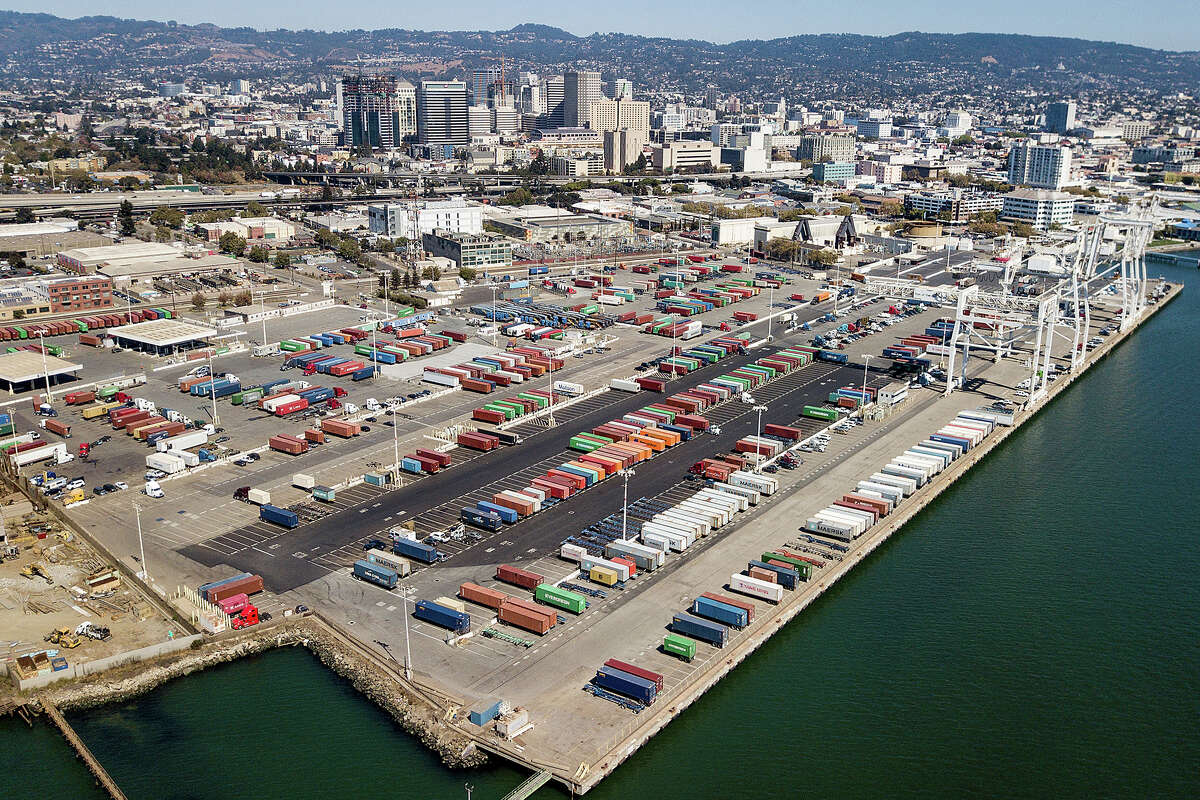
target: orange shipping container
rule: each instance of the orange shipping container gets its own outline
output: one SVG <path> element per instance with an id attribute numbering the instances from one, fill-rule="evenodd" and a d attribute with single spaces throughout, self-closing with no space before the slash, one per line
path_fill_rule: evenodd
<path id="1" fill-rule="evenodd" d="M 505 593 L 478 585 L 470 582 L 461 583 L 458 594 L 460 598 L 494 609 L 498 609 L 508 597 Z"/>

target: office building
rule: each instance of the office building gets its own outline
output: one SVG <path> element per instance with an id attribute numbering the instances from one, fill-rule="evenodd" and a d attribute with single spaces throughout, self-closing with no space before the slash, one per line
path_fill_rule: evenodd
<path id="1" fill-rule="evenodd" d="M 412 83 L 399 78 L 396 82 L 397 131 L 401 142 L 410 142 L 415 141 L 417 132 L 417 111 L 416 88 Z"/>
<path id="2" fill-rule="evenodd" d="M 468 109 L 467 86 L 461 81 L 446 81 L 422 80 L 417 94 L 418 106 L 418 142 L 427 145 L 460 145 L 468 143 L 470 139 Z"/>
<path id="3" fill-rule="evenodd" d="M 1076 115 L 1077 109 L 1076 102 L 1072 100 L 1051 103 L 1046 110 L 1046 130 L 1053 133 L 1066 134 L 1073 130 L 1076 125 Z"/>
<path id="4" fill-rule="evenodd" d="M 173 98 L 179 96 L 187 91 L 186 85 L 182 83 L 161 83 L 158 87 L 158 92 L 161 97 L 168 98 Z"/>
<path id="5" fill-rule="evenodd" d="M 458 199 L 441 201 L 414 201 L 368 206 L 368 225 L 372 233 L 392 238 L 403 238 L 417 242 L 423 234 L 439 230 L 454 234 L 477 235 L 483 232 L 481 207 Z"/>
<path id="6" fill-rule="evenodd" d="M 355 75 L 342 77 L 342 125 L 346 144 L 353 148 L 388 149 L 399 147 L 402 143 L 404 134 L 401 130 L 397 78 L 387 75 Z"/>
<path id="7" fill-rule="evenodd" d="M 643 153 L 643 149 L 649 140 L 645 132 L 625 129 L 613 131 L 607 131 L 603 133 L 604 149 L 604 168 L 606 172 L 620 173 L 628 166 L 634 164 Z"/>
<path id="8" fill-rule="evenodd" d="M 466 267 L 474 269 L 505 268 L 512 266 L 512 248 L 510 242 L 503 236 L 487 232 L 473 235 L 469 234 L 457 234 L 439 229 L 422 235 L 422 248 L 433 256 L 448 258 L 460 269 Z"/>
<path id="9" fill-rule="evenodd" d="M 1063 227 L 1072 221 L 1074 197 L 1070 194 L 1042 189 L 1020 188 L 1003 196 L 1001 219 L 1028 223 L 1037 230 L 1044 231 L 1054 227 Z"/>
<path id="10" fill-rule="evenodd" d="M 853 161 L 855 152 L 855 140 L 853 136 L 824 134 L 826 135 L 806 135 L 800 137 L 796 153 L 796 157 L 800 160 L 814 163 L 826 161 L 848 162 Z"/>
<path id="11" fill-rule="evenodd" d="M 599 153 L 589 153 L 581 156 L 556 156 L 551 159 L 551 169 L 555 175 L 565 177 L 586 177 L 604 174 L 604 156 Z"/>
<path id="12" fill-rule="evenodd" d="M 543 83 L 542 88 L 545 108 L 544 113 L 546 117 L 545 123 L 540 127 L 551 128 L 561 128 L 566 126 L 565 119 L 565 80 L 563 75 L 548 77 Z"/>
<path id="13" fill-rule="evenodd" d="M 729 147 L 733 146 L 735 137 L 741 134 L 743 130 L 743 125 L 736 123 L 720 123 L 712 125 L 711 130 L 711 143 L 718 147 Z"/>
<path id="14" fill-rule="evenodd" d="M 471 137 L 481 136 L 486 135 L 492 132 L 492 117 L 491 112 L 487 105 L 479 104 L 469 106 L 468 113 L 468 130 Z"/>
<path id="15" fill-rule="evenodd" d="M 866 119 L 857 121 L 857 132 L 859 136 L 870 139 L 877 139 L 888 138 L 892 136 L 893 123 L 889 120 Z"/>
<path id="16" fill-rule="evenodd" d="M 975 192 L 969 192 L 958 188 L 947 191 L 926 191 L 909 194 L 905 199 L 905 208 L 932 218 L 942 218 L 954 223 L 966 222 L 976 214 L 993 211 L 999 212 L 1003 209 L 1004 200 L 1002 196 Z"/>
<path id="17" fill-rule="evenodd" d="M 704 107 L 714 111 L 718 109 L 719 93 L 719 88 L 711 85 L 706 87 L 705 94 Z"/>
<path id="18" fill-rule="evenodd" d="M 709 169 L 718 165 L 721 151 L 709 141 L 678 140 L 665 143 L 661 146 L 652 149 L 652 165 L 658 170 Z"/>
<path id="19" fill-rule="evenodd" d="M 491 108 L 491 127 L 493 132 L 500 134 L 509 134 L 519 132 L 521 128 L 521 114 L 512 106 L 498 106 Z"/>
<path id="20" fill-rule="evenodd" d="M 1061 189 L 1069 179 L 1072 159 L 1071 151 L 1068 147 L 1036 145 L 1030 142 L 1021 142 L 1013 145 L 1008 156 L 1008 182 L 1014 185 L 1022 185 L 1055 190 Z"/>
<path id="21" fill-rule="evenodd" d="M 600 73 L 592 71 L 571 71 L 564 74 L 564 127 L 589 127 L 591 106 L 604 98 Z"/>
<path id="22" fill-rule="evenodd" d="M 856 174 L 874 177 L 876 184 L 891 184 L 900 182 L 902 178 L 902 168 L 900 164 L 869 160 L 856 162 Z"/>
<path id="23" fill-rule="evenodd" d="M 1121 138 L 1128 140 L 1139 140 L 1149 136 L 1154 128 L 1153 123 L 1146 121 L 1128 121 L 1121 124 Z"/>
<path id="24" fill-rule="evenodd" d="M 247 95 L 250 91 L 250 84 L 248 80 L 242 79 L 234 79 L 230 84 L 230 94 L 235 95 Z"/>
<path id="25" fill-rule="evenodd" d="M 628 129 L 642 131 L 648 134 L 650 129 L 650 104 L 645 101 L 603 99 L 592 104 L 589 112 L 590 128 L 601 132 Z"/>
<path id="26" fill-rule="evenodd" d="M 837 182 L 851 179 L 855 174 L 855 165 L 850 162 L 818 162 L 813 165 L 813 179 L 819 182 Z"/>
<path id="27" fill-rule="evenodd" d="M 615 100 L 632 100 L 633 96 L 633 82 L 627 79 L 616 78 L 608 82 L 606 87 L 609 97 Z"/>
<path id="28" fill-rule="evenodd" d="M 470 98 L 472 103 L 476 105 L 503 104 L 512 104 L 515 92 L 511 73 L 505 74 L 504 70 L 498 66 L 472 70 L 470 86 Z"/>

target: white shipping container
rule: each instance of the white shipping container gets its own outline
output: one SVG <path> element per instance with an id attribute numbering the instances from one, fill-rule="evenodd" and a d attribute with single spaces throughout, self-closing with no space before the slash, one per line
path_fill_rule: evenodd
<path id="1" fill-rule="evenodd" d="M 963 451 L 961 445 L 946 442 L 942 442 L 931 439 L 926 439 L 919 443 L 919 446 L 932 449 L 939 449 L 950 454 L 952 459 L 956 459 L 962 455 Z"/>
<path id="2" fill-rule="evenodd" d="M 171 455 L 176 455 L 181 458 L 186 467 L 191 467 L 198 466 L 200 462 L 199 455 L 188 451 L 169 451 Z"/>
<path id="3" fill-rule="evenodd" d="M 990 419 L 980 419 L 975 416 L 973 412 L 965 411 L 967 412 L 960 412 L 950 424 L 965 427 L 974 427 L 978 428 L 986 435 L 991 433 L 996 424 Z"/>
<path id="4" fill-rule="evenodd" d="M 248 492 L 247 498 L 250 503 L 257 505 L 263 505 L 270 504 L 271 500 L 271 496 L 269 492 L 261 489 L 251 488 Z"/>
<path id="5" fill-rule="evenodd" d="M 451 387 L 457 387 L 459 384 L 459 377 L 442 373 L 436 372 L 427 369 L 423 371 L 422 380 L 437 385 Z"/>
<path id="6" fill-rule="evenodd" d="M 533 507 L 533 513 L 538 513 L 541 509 L 541 502 L 532 496 L 528 496 L 516 491 L 508 490 L 503 490 L 497 494 L 518 501 L 532 503 Z"/>
<path id="7" fill-rule="evenodd" d="M 781 601 L 783 597 L 783 587 L 777 584 L 735 573 L 730 576 L 729 586 L 730 590 L 760 599 L 776 603 Z"/>
<path id="8" fill-rule="evenodd" d="M 728 483 L 737 486 L 743 486 L 754 489 L 765 495 L 770 495 L 778 490 L 778 480 L 768 475 L 756 474 L 743 471 L 736 471 L 730 474 Z"/>
<path id="9" fill-rule="evenodd" d="M 670 541 L 667 537 L 652 532 L 648 532 L 643 529 L 640 535 L 641 542 L 647 546 L 659 550 L 664 553 L 668 552 L 672 549 Z"/>
<path id="10" fill-rule="evenodd" d="M 543 490 L 532 487 L 526 487 L 520 490 L 521 495 L 522 494 L 528 495 L 538 500 L 539 503 L 544 503 L 546 496 L 545 492 Z"/>
<path id="11" fill-rule="evenodd" d="M 174 474 L 182 471 L 186 468 L 183 459 L 176 454 L 168 453 L 156 453 L 149 454 L 146 458 L 146 467 L 153 469 L 157 469 L 167 474 Z"/>
<path id="12" fill-rule="evenodd" d="M 523 383 L 524 377 L 522 374 L 505 370 L 497 370 L 494 374 L 507 377 L 511 383 Z"/>
<path id="13" fill-rule="evenodd" d="M 880 471 L 886 474 L 891 474 L 912 479 L 917 482 L 918 487 L 923 486 L 926 481 L 924 471 L 910 468 L 895 464 L 889 464 L 882 467 Z"/>
<path id="14" fill-rule="evenodd" d="M 273 414 L 280 406 L 300 399 L 299 395 L 293 394 L 289 394 L 265 401 L 262 409 Z"/>
<path id="15" fill-rule="evenodd" d="M 676 536 L 681 540 L 682 544 L 676 548 L 682 550 L 694 543 L 696 536 L 694 530 L 682 527 L 671 522 L 659 521 L 647 521 L 643 523 L 643 530 L 647 530 L 646 526 L 650 526 L 649 530 L 665 535 Z"/>
<path id="16" fill-rule="evenodd" d="M 624 299 L 620 296 L 605 294 L 601 294 L 594 298 L 598 303 L 608 305 L 619 305 L 624 303 Z"/>
<path id="17" fill-rule="evenodd" d="M 856 489 L 875 492 L 891 500 L 893 504 L 897 505 L 902 501 L 903 495 L 903 490 L 897 487 L 870 481 L 859 481 L 856 486 Z"/>
<path id="18" fill-rule="evenodd" d="M 641 530 L 643 536 L 650 535 L 660 537 L 668 542 L 671 549 L 682 553 L 691 543 L 691 534 L 650 522 L 644 522 Z"/>
<path id="19" fill-rule="evenodd" d="M 656 567 L 661 567 L 665 560 L 661 551 L 655 549 L 641 544 L 633 540 L 615 540 L 606 544 L 606 548 L 611 548 L 615 551 L 628 553 L 634 555 L 639 555 L 644 558 L 650 559 Z"/>
<path id="20" fill-rule="evenodd" d="M 807 519 L 804 528 L 809 531 L 847 542 L 853 541 L 854 536 L 853 526 L 813 516 Z"/>
<path id="21" fill-rule="evenodd" d="M 913 479 L 897 475 L 890 475 L 880 472 L 871 474 L 868 479 L 871 482 L 894 487 L 901 489 L 905 497 L 915 493 L 918 487 L 916 481 Z"/>
<path id="22" fill-rule="evenodd" d="M 941 462 L 943 470 L 948 467 L 954 457 L 948 452 L 939 448 L 931 448 L 918 444 L 909 449 L 913 453 L 927 456 L 936 459 Z"/>
<path id="23" fill-rule="evenodd" d="M 553 391 L 559 393 L 569 396 L 577 396 L 584 393 L 584 388 L 581 384 L 564 381 L 556 381 L 553 385 Z"/>
<path id="24" fill-rule="evenodd" d="M 934 474 L 940 473 L 946 465 L 947 459 L 941 455 L 934 455 L 922 453 L 915 448 L 909 448 L 903 453 L 901 457 L 910 459 L 927 464 L 934 470 Z"/>
<path id="25" fill-rule="evenodd" d="M 586 548 L 568 543 L 564 543 L 560 549 L 560 557 L 566 560 L 578 563 L 580 559 L 587 555 Z"/>
<path id="26" fill-rule="evenodd" d="M 292 482 L 293 487 L 310 490 L 316 485 L 315 480 L 312 476 L 305 474 L 298 473 L 293 475 Z"/>
<path id="27" fill-rule="evenodd" d="M 610 381 L 610 388 L 616 390 L 636 393 L 641 391 L 641 386 L 632 380 L 622 379 L 617 378 Z"/>
<path id="28" fill-rule="evenodd" d="M 707 518 L 698 516 L 686 510 L 675 508 L 671 508 L 655 516 L 655 520 L 662 518 L 668 521 L 674 521 L 678 524 L 689 527 L 695 531 L 696 536 L 700 537 L 707 536 L 711 531 L 712 526 Z"/>
<path id="29" fill-rule="evenodd" d="M 706 488 L 693 497 L 697 499 L 703 499 L 711 503 L 716 503 L 725 507 L 730 508 L 735 512 L 743 512 L 747 510 L 749 506 L 749 502 L 747 498 L 743 496 L 719 491 L 714 488 Z"/>
<path id="30" fill-rule="evenodd" d="M 877 519 L 876 513 L 844 506 L 831 506 L 830 510 L 847 516 L 861 519 L 867 530 L 876 523 Z"/>
<path id="31" fill-rule="evenodd" d="M 850 514 L 849 510 L 836 507 L 827 507 L 815 513 L 814 516 L 818 518 L 839 522 L 850 526 L 856 537 L 866 531 L 867 525 L 860 516 Z"/>
<path id="32" fill-rule="evenodd" d="M 676 508 L 685 511 L 690 511 L 704 518 L 708 518 L 713 529 L 718 529 L 728 523 L 732 515 L 725 509 L 711 506 L 701 501 L 685 500 L 677 503 Z"/>
<path id="33" fill-rule="evenodd" d="M 744 498 L 752 506 L 757 505 L 761 498 L 761 494 L 756 490 L 746 487 L 738 486 L 722 483 L 717 483 L 712 488 L 714 491 Z"/>
<path id="34" fill-rule="evenodd" d="M 181 451 L 205 445 L 208 440 L 208 433 L 202 430 L 196 430 L 159 440 L 155 443 L 157 452 Z"/>
<path id="35" fill-rule="evenodd" d="M 921 471 L 924 475 L 927 481 L 931 479 L 937 471 L 934 466 L 930 462 L 913 457 L 906 454 L 902 454 L 893 458 L 891 463 L 894 464 Z"/>
<path id="36" fill-rule="evenodd" d="M 940 429 L 939 433 L 951 436 L 956 436 L 960 438 L 966 438 L 974 446 L 980 443 L 983 438 L 982 432 L 978 429 L 966 427 L 951 423 Z"/>

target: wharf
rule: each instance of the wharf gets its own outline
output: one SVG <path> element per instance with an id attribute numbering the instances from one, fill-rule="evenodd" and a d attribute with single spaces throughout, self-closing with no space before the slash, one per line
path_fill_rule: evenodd
<path id="1" fill-rule="evenodd" d="M 720 651 L 707 668 L 692 674 L 686 683 L 643 712 L 616 743 L 589 763 L 559 764 L 548 749 L 531 743 L 521 747 L 489 737 L 466 725 L 456 725 L 458 731 L 474 739 L 479 748 L 532 770 L 536 774 L 547 770 L 573 793 L 582 795 L 596 786 L 624 761 L 777 632 L 919 513 L 1100 360 L 1107 356 L 1146 321 L 1178 296 L 1183 287 L 1171 284 L 1170 291 L 1157 304 L 1148 306 L 1142 318 L 1125 332 L 1114 333 L 1088 355 L 1081 369 L 1072 375 L 1063 375 L 1048 386 L 1045 396 L 1018 412 L 1011 427 L 1001 428 L 957 461 L 885 519 L 883 524 L 853 545 L 842 561 L 810 585 L 786 598 L 784 602 L 765 613 L 761 610 L 748 634 Z M 905 411 L 887 437 L 907 442 L 912 438 L 914 425 L 925 425 L 930 417 L 943 417 L 953 407 L 936 395 Z M 793 496 L 770 510 L 774 516 L 786 515 L 787 503 L 799 496 Z M 758 517 L 749 521 L 748 526 L 772 527 L 768 518 Z M 718 555 L 714 549 L 701 556 Z"/>
<path id="2" fill-rule="evenodd" d="M 127 800 L 126 796 L 111 776 L 82 740 L 63 716 L 54 703 L 44 700 L 42 706 L 48 717 L 59 729 L 67 741 L 76 752 L 79 758 L 83 760 L 98 782 L 110 796 L 114 800 Z"/>

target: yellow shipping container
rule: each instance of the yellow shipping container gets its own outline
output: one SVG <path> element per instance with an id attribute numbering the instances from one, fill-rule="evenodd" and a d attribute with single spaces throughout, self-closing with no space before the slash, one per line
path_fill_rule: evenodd
<path id="1" fill-rule="evenodd" d="M 120 406 L 120 403 L 103 403 L 90 406 L 83 410 L 82 415 L 84 419 L 94 419 L 102 416 L 106 416 L 111 410 Z"/>
<path id="2" fill-rule="evenodd" d="M 449 608 L 462 613 L 467 613 L 466 604 L 457 599 L 443 596 L 444 597 L 438 597 L 434 602 L 439 605 Z"/>
<path id="3" fill-rule="evenodd" d="M 618 580 L 618 573 L 610 568 L 597 565 L 590 568 L 589 575 L 590 579 L 595 582 L 608 586 L 614 586 Z"/>

